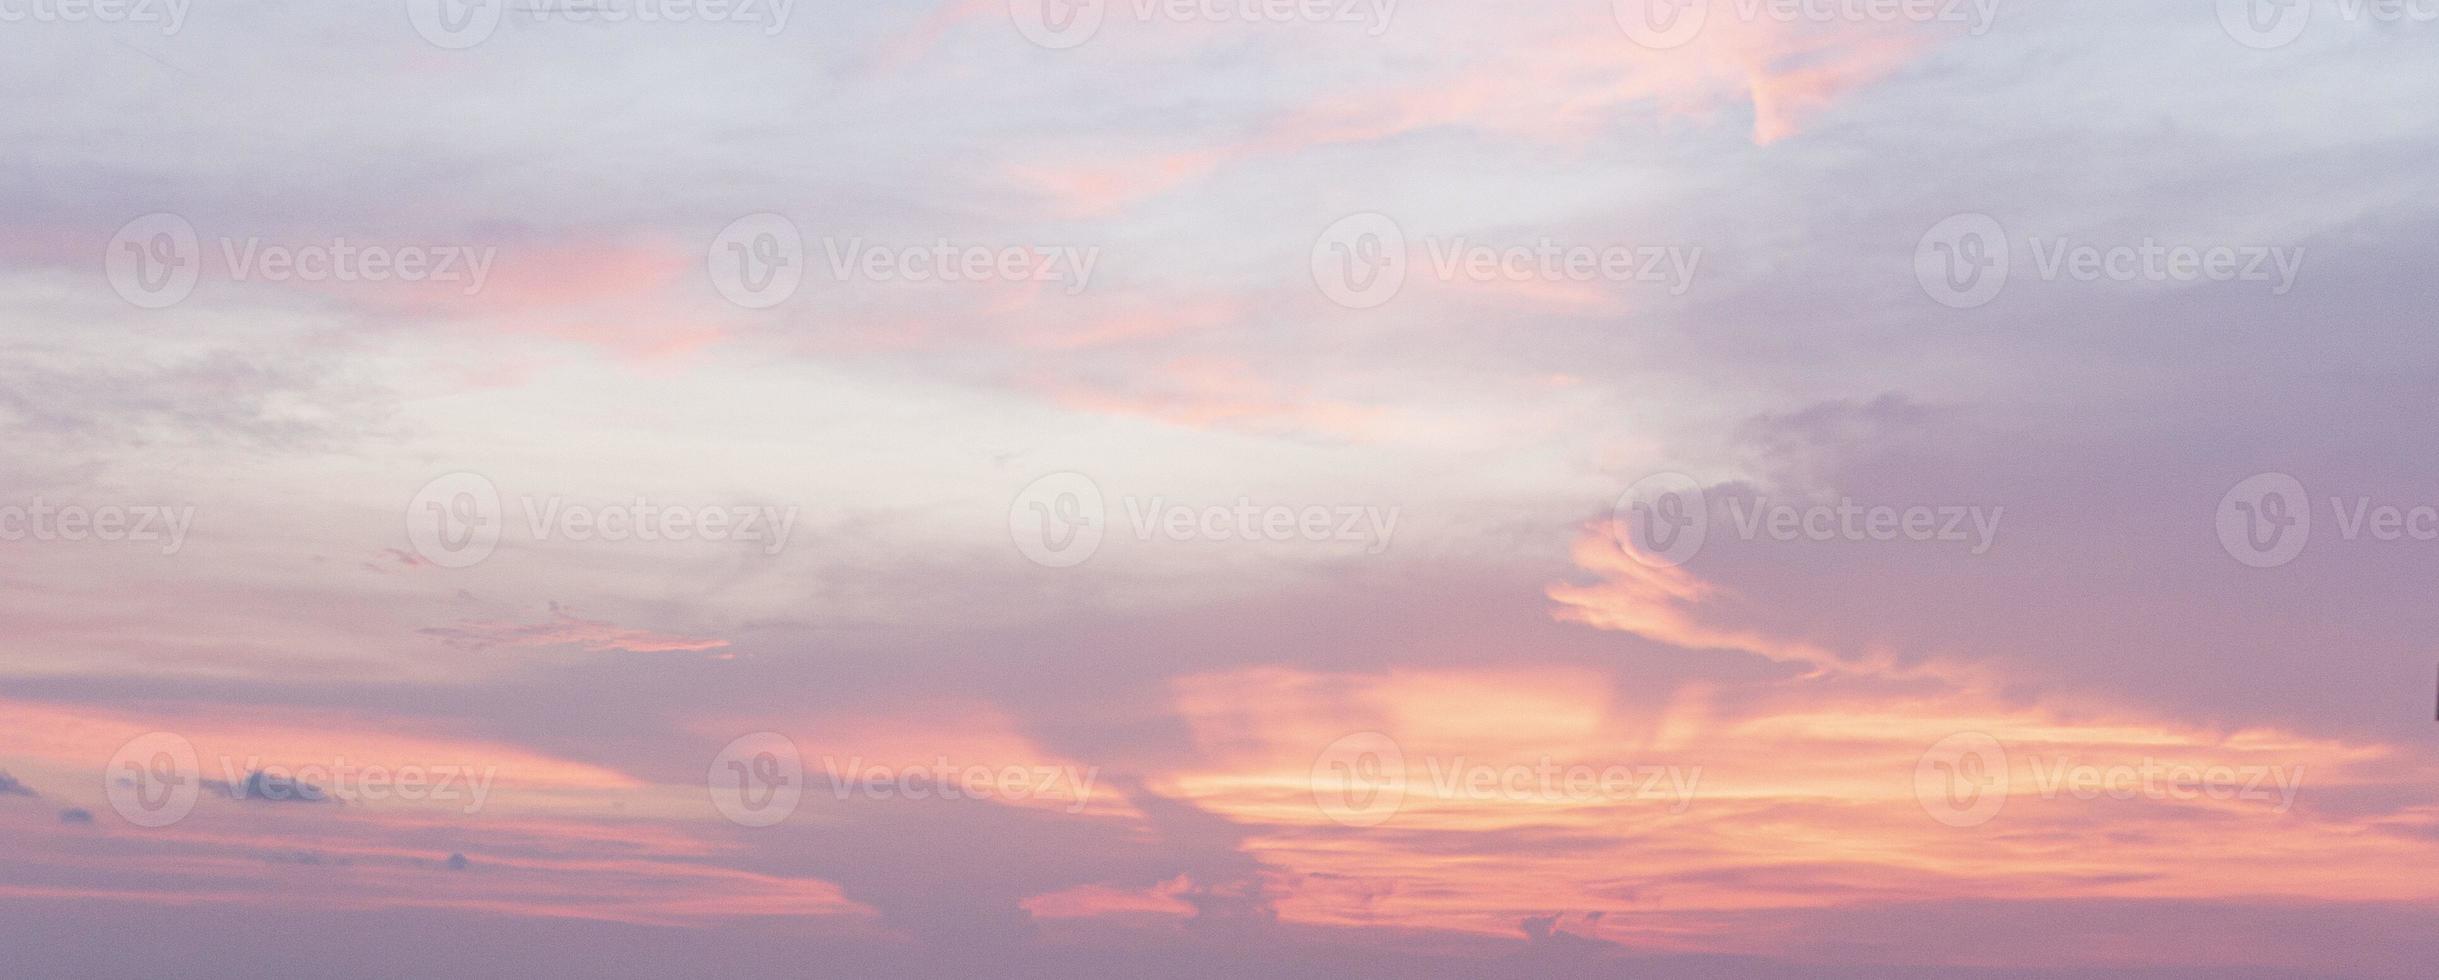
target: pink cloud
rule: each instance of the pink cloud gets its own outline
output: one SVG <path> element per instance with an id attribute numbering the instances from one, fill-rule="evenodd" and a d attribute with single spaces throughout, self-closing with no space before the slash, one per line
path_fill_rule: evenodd
<path id="1" fill-rule="evenodd" d="M 496 621 L 466 621 L 453 626 L 427 628 L 417 631 L 454 647 L 476 650 L 498 647 L 527 648 L 574 646 L 593 652 L 623 651 L 641 653 L 670 652 L 700 652 L 728 647 L 728 640 L 625 627 L 574 616 L 553 605 L 550 619 L 540 623 L 524 624 Z"/>

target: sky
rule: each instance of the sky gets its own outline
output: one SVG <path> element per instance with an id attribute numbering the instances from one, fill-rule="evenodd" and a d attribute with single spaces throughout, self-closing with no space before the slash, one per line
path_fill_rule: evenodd
<path id="1" fill-rule="evenodd" d="M 2439 276 L 2439 6 L 2417 0 L 888 0 L 0 1 L 0 976 L 541 976 L 2422 978 L 2439 948 L 2439 769 L 2429 584 L 2439 572 Z"/>

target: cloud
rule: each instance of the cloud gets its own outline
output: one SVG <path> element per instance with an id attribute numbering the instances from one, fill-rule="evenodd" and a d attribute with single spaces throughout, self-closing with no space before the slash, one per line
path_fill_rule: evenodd
<path id="1" fill-rule="evenodd" d="M 264 951 L 266 977 L 327 970 L 283 935 L 360 933 L 482 973 L 768 973 L 820 962 L 843 974 L 1092 976 L 1551 975 L 1542 946 L 1618 942 L 1586 976 L 2423 975 L 2435 851 L 2427 713 L 2433 548 L 2318 534 L 2291 568 L 2236 567 L 2210 538 L 2210 507 L 2236 478 L 2293 469 L 2316 494 L 2427 504 L 2439 465 L 2404 436 L 2437 425 L 2432 46 L 2321 18 L 2322 43 L 2256 53 L 2191 12 L 2036 3 L 1971 41 L 1925 30 L 1730 20 L 1673 54 L 1622 38 L 1607 4 L 1406 3 L 1380 38 L 1320 25 L 1129 24 L 1138 12 L 1263 6 L 1104 3 L 1105 33 L 1071 52 L 1025 43 L 1000 0 L 829 9 L 780 40 L 727 24 L 565 24 L 515 14 L 479 52 L 440 52 L 399 21 L 336 6 L 229 7 L 172 39 L 56 25 L 1 60 L 0 130 L 38 134 L 0 205 L 0 486 L 204 498 L 231 521 L 182 561 L 19 541 L 0 608 L 14 647 L 1 714 L 34 734 L 33 773 L 86 771 L 140 731 L 181 731 L 207 760 L 497 762 L 514 803 L 480 813 L 214 805 L 140 838 L 39 827 L 0 891 L 0 947 L 29 952 L 32 973 L 177 974 L 198 941 Z M 399 547 L 399 505 L 436 472 L 485 471 L 510 492 L 786 493 L 839 506 L 841 547 L 697 564 L 677 549 L 513 547 L 478 567 L 440 570 Z M 95 260 L 125 218 L 167 208 L 213 237 L 497 244 L 497 272 L 480 295 L 210 278 L 174 310 L 129 309 Z M 1990 555 L 1715 536 L 1696 562 L 1655 568 L 1588 515 L 1655 467 L 1695 473 L 1714 498 L 2006 505 L 2005 536 Z M 1958 314 L 1922 295 L 1911 255 L 1925 227 L 1959 211 L 1992 212 L 2017 239 L 2303 243 L 2311 254 L 2294 293 L 2039 278 L 2029 262 L 1989 307 Z M 1701 279 L 1680 298 L 1573 281 L 1412 281 L 1376 312 L 1336 308 L 1313 288 L 1312 236 L 1342 214 L 1393 214 L 1419 263 L 1450 242 L 1704 245 Z M 1129 539 L 1123 499 L 1402 506 L 1395 554 L 1313 561 L 1287 549 Z M 941 752 L 1107 768 L 1090 807 L 871 800 L 813 771 L 833 751 L 924 764 Z M 825 245 L 1073 244 L 1105 253 L 1088 290 L 836 277 Z M 2240 765 L 2306 773 L 2292 809 L 2042 792 L 2058 761 L 2100 767 Z M 786 826 L 743 834 L 704 800 L 704 768 L 730 737 L 784 730 L 809 754 L 805 808 Z M 1087 472 L 1110 494 L 1111 540 L 1083 567 L 1034 567 L 1009 546 L 1008 499 L 1032 473 Z M 1693 801 L 1472 799 L 1433 766 L 1700 766 Z M 757 211 L 788 212 L 806 234 L 806 286 L 770 311 L 725 305 L 703 268 L 718 229 Z M 1938 825 L 1910 782 L 1931 742 L 1958 731 L 2003 738 L 2016 757 L 2004 814 L 1978 831 Z M 1395 733 L 1418 780 L 1389 823 L 1348 828 L 1315 807 L 1321 748 L 1356 729 Z M 319 790 L 232 768 L 212 789 L 259 801 Z M 569 594 L 612 610 L 530 612 Z M 161 944 L 58 942 L 138 932 Z"/>
<path id="2" fill-rule="evenodd" d="M 728 640 L 616 626 L 605 622 L 580 618 L 558 609 L 554 603 L 548 622 L 523 624 L 500 621 L 466 621 L 455 626 L 425 628 L 417 631 L 453 647 L 471 650 L 485 650 L 499 647 L 518 648 L 577 647 L 592 652 L 620 651 L 642 653 L 714 651 L 729 646 Z"/>
<path id="3" fill-rule="evenodd" d="M 394 568 L 403 568 L 412 569 L 433 567 L 432 562 L 417 554 L 402 549 L 388 548 L 383 550 L 377 558 L 364 562 L 363 567 L 374 571 L 387 573 Z"/>
<path id="4" fill-rule="evenodd" d="M 0 796 L 17 796 L 33 798 L 40 795 L 4 770 L 0 770 Z"/>
<path id="5" fill-rule="evenodd" d="M 1605 915 L 1601 910 L 1585 913 L 1554 913 L 1523 918 L 1517 925 L 1535 949 L 1541 951 L 1570 950 L 1588 953 L 1616 949 L 1615 944 L 1581 935 L 1560 928 L 1571 916 L 1578 925 L 1587 929 L 1596 929 Z"/>
<path id="6" fill-rule="evenodd" d="M 10 344 L 0 338 L 0 349 L 10 353 L 0 360 L 0 420 L 21 436 L 85 448 L 142 445 L 160 440 L 288 452 L 324 451 L 379 434 L 391 411 L 387 393 L 309 355 L 269 355 L 232 349 L 166 356 L 151 350 L 96 359 L 49 345 Z"/>
<path id="7" fill-rule="evenodd" d="M 337 798 L 324 789 L 293 778 L 262 770 L 247 773 L 245 778 L 234 783 L 224 780 L 202 779 L 201 784 L 205 789 L 217 792 L 232 800 L 276 803 L 289 802 L 310 803 L 339 802 Z"/>

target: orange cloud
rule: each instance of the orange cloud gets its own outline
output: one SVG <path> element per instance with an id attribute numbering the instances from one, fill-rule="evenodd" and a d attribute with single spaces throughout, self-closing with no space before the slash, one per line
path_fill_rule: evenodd
<path id="1" fill-rule="evenodd" d="M 1602 577 L 1597 585 L 1553 584 L 1546 593 L 1561 605 L 1553 613 L 1559 620 L 1630 633 L 1688 649 L 1723 647 L 1758 653 L 1776 660 L 1828 668 L 1842 666 L 1843 658 L 1811 644 L 1707 625 L 1698 614 L 1705 603 L 1718 597 L 1720 591 L 1683 568 L 1638 554 L 1630 533 L 1614 523 L 1603 523 L 1578 538 L 1570 551 L 1578 567 Z"/>
<path id="2" fill-rule="evenodd" d="M 2439 806 L 2409 802 L 2367 807 L 2359 799 L 2409 800 L 2436 774 L 2393 748 L 2272 729 L 2208 730 L 2114 703 L 2023 703 L 1971 669 L 1938 667 L 1903 674 L 1798 641 L 1706 628 L 1704 606 L 1724 593 L 1681 569 L 1645 566 L 1597 527 L 1576 551 L 1602 585 L 1553 587 L 1560 618 L 1702 651 L 1727 646 L 1822 668 L 1803 675 L 1736 687 L 1684 683 L 1658 702 L 1614 698 L 1607 674 L 1581 667 L 1334 675 L 1274 666 L 1187 678 L 1174 684 L 1173 705 L 1192 733 L 1202 764 L 1155 779 L 1151 788 L 1223 815 L 1249 831 L 1245 848 L 1271 868 L 1279 917 L 1292 922 L 1516 935 L 1518 923 L 1562 908 L 1604 913 L 1568 919 L 1568 932 L 1647 948 L 1736 953 L 1791 952 L 1801 939 L 1759 914 L 1969 899 L 2426 902 L 2439 897 L 2439 882 L 2385 871 L 2439 860 Z M 2075 963 L 2177 962 L 2189 952 L 2090 951 Z M 2266 939 L 2239 939 L 2219 953 L 2231 962 L 2284 957 Z M 2263 859 L 2295 873 L 2264 877 L 2254 870 Z"/>

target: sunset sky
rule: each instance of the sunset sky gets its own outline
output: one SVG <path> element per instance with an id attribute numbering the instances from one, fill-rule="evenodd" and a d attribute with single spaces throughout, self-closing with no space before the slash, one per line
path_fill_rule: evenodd
<path id="1" fill-rule="evenodd" d="M 2439 959 L 2439 441 L 2439 4 L 2320 0 L 1149 0 L 104 2 L 0 0 L 0 977 L 813 977 L 2430 978 Z"/>

